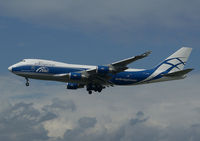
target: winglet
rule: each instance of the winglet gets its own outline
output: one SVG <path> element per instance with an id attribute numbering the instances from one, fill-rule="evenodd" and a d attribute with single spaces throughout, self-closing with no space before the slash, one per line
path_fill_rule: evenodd
<path id="1" fill-rule="evenodd" d="M 152 51 L 148 51 L 142 54 L 144 56 L 142 57 L 146 57 L 152 53 Z"/>

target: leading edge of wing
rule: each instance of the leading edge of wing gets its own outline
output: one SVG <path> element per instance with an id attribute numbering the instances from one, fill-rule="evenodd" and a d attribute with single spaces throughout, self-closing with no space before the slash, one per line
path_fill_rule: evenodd
<path id="1" fill-rule="evenodd" d="M 118 66 L 126 66 L 131 63 L 135 61 L 143 58 L 149 56 L 147 55 L 151 54 L 152 51 L 148 51 L 140 55 L 135 56 L 125 59 L 115 62 L 109 65 L 115 66 L 113 67 Z"/>
<path id="2" fill-rule="evenodd" d="M 118 61 L 107 65 L 105 66 L 109 66 L 113 71 L 114 69 L 114 73 L 123 71 L 127 69 L 128 68 L 127 65 L 135 61 L 143 58 L 149 56 L 147 55 L 151 54 L 152 51 L 148 51 L 144 53 L 143 54 L 132 57 Z M 86 73 L 88 75 L 96 74 L 97 70 L 97 68 L 91 68 L 93 69 L 89 69 L 83 72 Z"/>

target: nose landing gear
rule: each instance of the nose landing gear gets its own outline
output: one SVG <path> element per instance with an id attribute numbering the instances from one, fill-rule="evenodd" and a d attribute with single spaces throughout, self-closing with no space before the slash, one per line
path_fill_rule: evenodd
<path id="1" fill-rule="evenodd" d="M 29 86 L 29 79 L 28 78 L 24 78 L 26 79 L 26 86 Z"/>

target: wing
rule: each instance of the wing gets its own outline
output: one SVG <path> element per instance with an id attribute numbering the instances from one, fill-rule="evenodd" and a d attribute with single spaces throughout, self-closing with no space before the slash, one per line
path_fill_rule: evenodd
<path id="1" fill-rule="evenodd" d="M 151 52 L 151 50 L 140 55 L 132 57 L 115 62 L 107 65 L 102 66 L 98 66 L 95 68 L 90 69 L 82 71 L 76 72 L 75 73 L 80 75 L 81 78 L 84 78 L 84 83 L 85 81 L 86 85 L 90 83 L 103 85 L 106 86 L 113 86 L 112 82 L 108 81 L 111 79 L 111 76 L 107 74 L 115 74 L 123 71 L 127 69 L 128 69 L 127 65 L 135 61 L 143 58 L 148 56 Z M 55 77 L 66 78 L 66 77 L 70 78 L 73 74 L 71 73 L 67 73 L 65 74 L 61 74 L 55 75 Z"/>
<path id="2" fill-rule="evenodd" d="M 127 69 L 128 69 L 127 65 L 133 62 L 148 56 L 150 53 L 151 55 L 151 51 L 148 51 L 140 55 L 132 57 L 118 61 L 107 65 L 105 66 L 108 66 L 112 73 L 116 73 L 121 72 Z M 98 68 L 93 68 L 95 69 L 90 69 L 86 71 L 87 73 L 93 75 L 91 74 L 96 74 Z"/>
<path id="3" fill-rule="evenodd" d="M 149 52 L 146 52 L 140 55 L 132 57 L 122 60 L 112 63 L 111 65 L 115 67 L 121 67 L 126 66 L 131 63 L 135 61 L 143 58 L 148 56 L 151 52 L 152 51 L 147 51 Z"/>

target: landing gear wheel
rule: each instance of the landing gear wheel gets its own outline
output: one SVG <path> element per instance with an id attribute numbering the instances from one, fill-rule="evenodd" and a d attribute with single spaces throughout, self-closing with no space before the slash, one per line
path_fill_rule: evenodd
<path id="1" fill-rule="evenodd" d="M 99 94 L 102 90 L 103 89 L 98 89 Z"/>
<path id="2" fill-rule="evenodd" d="M 91 95 L 92 93 L 91 89 L 90 91 L 87 92 Z"/>
<path id="3" fill-rule="evenodd" d="M 29 79 L 28 78 L 24 78 L 26 79 L 26 86 L 29 86 Z"/>
<path id="4" fill-rule="evenodd" d="M 29 86 L 29 83 L 27 81 L 26 86 Z"/>

